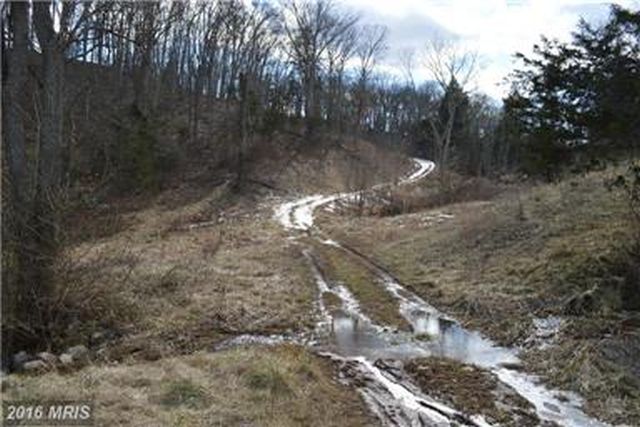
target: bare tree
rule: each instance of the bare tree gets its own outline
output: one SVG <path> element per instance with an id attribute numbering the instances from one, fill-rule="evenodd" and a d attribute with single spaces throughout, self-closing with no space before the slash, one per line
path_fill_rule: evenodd
<path id="1" fill-rule="evenodd" d="M 448 166 L 453 128 L 461 101 L 460 97 L 454 96 L 446 97 L 447 88 L 454 84 L 458 85 L 463 92 L 473 78 L 477 69 L 477 53 L 462 49 L 454 40 L 436 37 L 427 44 L 424 57 L 424 63 L 443 95 L 441 108 L 446 112 L 445 116 L 438 114 L 430 114 L 427 118 L 432 134 L 436 149 L 438 165 L 441 177 Z"/>
<path id="2" fill-rule="evenodd" d="M 319 117 L 319 102 L 318 95 L 319 83 L 318 78 L 323 59 L 329 47 L 339 41 L 341 35 L 343 34 L 357 22 L 358 17 L 339 10 L 335 3 L 330 0 L 289 0 L 284 2 L 284 29 L 288 42 L 285 46 L 288 55 L 294 64 L 301 78 L 304 95 L 304 106 L 307 130 L 310 134 Z"/>
<path id="3" fill-rule="evenodd" d="M 365 125 L 363 117 L 367 107 L 367 99 L 368 95 L 367 90 L 370 79 L 377 62 L 387 49 L 386 39 L 387 35 L 387 27 L 379 25 L 366 25 L 360 30 L 358 44 L 356 50 L 358 61 L 358 76 L 357 91 L 358 97 L 356 119 L 358 124 L 362 126 Z"/>
<path id="4" fill-rule="evenodd" d="M 28 231 L 28 224 L 26 220 L 30 214 L 29 175 L 24 124 L 24 105 L 21 98 L 25 85 L 27 74 L 27 56 L 29 45 L 28 6 L 27 2 L 13 2 L 3 7 L 3 28 L 6 22 L 13 35 L 13 39 L 2 45 L 5 58 L 6 74 L 3 78 L 3 94 L 2 101 L 3 113 L 3 130 L 2 147 L 8 171 L 8 179 L 11 191 L 7 195 L 3 195 L 2 226 L 3 247 L 2 262 L 2 308 L 4 325 L 11 325 L 3 329 L 3 358 L 13 349 L 16 334 L 14 329 L 15 319 L 30 310 L 30 302 L 25 298 L 28 282 L 24 276 L 30 258 L 25 246 L 19 243 L 25 238 Z M 9 234 L 15 255 L 14 270 L 10 271 L 5 264 L 7 247 L 5 242 L 9 241 Z M 6 201 L 12 202 L 7 206 Z M 6 49 L 10 45 L 11 49 Z"/>
<path id="5" fill-rule="evenodd" d="M 11 50 L 6 59 L 7 72 L 3 84 L 4 93 L 3 100 L 3 124 L 5 136 L 3 140 L 13 197 L 17 205 L 22 208 L 26 202 L 29 191 L 27 161 L 23 119 L 23 108 L 21 99 L 27 75 L 27 57 L 29 42 L 28 9 L 28 2 L 10 2 L 8 9 L 13 35 Z"/>
<path id="6" fill-rule="evenodd" d="M 356 46 L 354 41 L 357 37 L 357 32 L 355 27 L 350 27 L 343 32 L 336 41 L 327 48 L 327 59 L 328 63 L 327 72 L 327 77 L 328 83 L 327 87 L 326 100 L 327 120 L 329 125 L 333 125 L 342 131 L 344 130 L 345 113 L 344 109 L 345 81 L 345 69 L 348 62 L 355 54 Z"/>
<path id="7" fill-rule="evenodd" d="M 407 48 L 400 51 L 398 55 L 398 62 L 408 86 L 414 88 L 415 88 L 415 79 L 414 77 L 416 65 L 416 53 L 415 49 L 411 48 Z"/>

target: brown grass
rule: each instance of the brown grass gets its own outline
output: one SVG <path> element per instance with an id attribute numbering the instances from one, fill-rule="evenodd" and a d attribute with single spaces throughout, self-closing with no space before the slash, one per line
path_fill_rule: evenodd
<path id="1" fill-rule="evenodd" d="M 506 188 L 485 178 L 464 178 L 455 174 L 447 173 L 447 187 L 443 191 L 437 177 L 429 177 L 414 184 L 386 187 L 363 193 L 361 206 L 347 207 L 346 212 L 360 215 L 391 216 L 410 213 L 456 203 L 475 201 L 491 200 Z"/>
<path id="2" fill-rule="evenodd" d="M 61 334 L 53 345 L 54 350 L 79 343 L 87 343 L 92 333 L 106 328 L 117 331 L 122 337 L 104 354 L 107 359 L 126 360 L 139 358 L 145 360 L 173 354 L 182 354 L 206 348 L 227 335 L 239 333 L 280 333 L 291 330 L 301 330 L 311 325 L 315 287 L 305 261 L 297 248 L 285 239 L 286 233 L 271 218 L 271 209 L 257 210 L 241 201 L 231 204 L 220 203 L 220 197 L 228 197 L 216 187 L 212 192 L 173 209 L 167 209 L 166 201 L 176 197 L 162 193 L 157 201 L 140 210 L 131 210 L 121 219 L 129 225 L 126 230 L 68 247 L 59 260 L 56 276 L 60 279 L 56 305 Z"/>
<path id="3" fill-rule="evenodd" d="M 73 375 L 50 373 L 39 377 L 13 376 L 3 381 L 3 397 L 7 399 L 79 400 L 90 399 L 95 403 L 96 426 L 128 425 L 217 426 L 241 425 L 284 426 L 312 425 L 319 426 L 359 426 L 370 425 L 371 421 L 358 394 L 338 384 L 332 377 L 332 369 L 328 361 L 311 355 L 302 348 L 294 346 L 281 346 L 274 348 L 260 348 L 238 349 L 217 353 L 201 353 L 149 362 L 118 366 L 90 366 Z"/>

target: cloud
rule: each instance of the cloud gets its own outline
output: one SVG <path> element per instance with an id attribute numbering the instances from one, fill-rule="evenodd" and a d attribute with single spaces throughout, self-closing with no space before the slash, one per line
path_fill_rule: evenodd
<path id="1" fill-rule="evenodd" d="M 562 11 L 569 14 L 576 15 L 592 23 L 597 23 L 605 20 L 608 16 L 611 4 L 603 2 L 604 3 L 588 3 L 572 4 L 563 6 Z"/>
<path id="2" fill-rule="evenodd" d="M 423 48 L 427 40 L 435 37 L 456 38 L 459 36 L 426 15 L 412 14 L 414 15 L 396 16 L 385 18 L 379 15 L 372 15 L 372 19 L 385 25 L 389 28 L 389 44 L 392 49 L 396 51 L 400 51 L 412 48 L 417 49 Z"/>
<path id="3" fill-rule="evenodd" d="M 387 25 L 389 29 L 389 53 L 386 60 L 385 70 L 398 65 L 397 53 L 407 48 L 422 49 L 428 39 L 437 34 L 455 38 L 467 48 L 478 51 L 483 66 L 478 75 L 477 81 L 479 89 L 496 98 L 503 97 L 508 88 L 498 84 L 507 76 L 514 66 L 512 59 L 513 53 L 520 52 L 527 54 L 531 52 L 533 44 L 539 41 L 541 35 L 568 41 L 580 18 L 596 23 L 606 19 L 609 4 L 601 1 L 575 0 L 375 0 L 344 0 L 345 5 L 361 12 L 365 21 Z M 620 0 L 615 2 L 629 8 L 638 8 L 639 0 Z M 423 69 L 421 74 L 417 72 L 417 77 L 427 78 Z"/>

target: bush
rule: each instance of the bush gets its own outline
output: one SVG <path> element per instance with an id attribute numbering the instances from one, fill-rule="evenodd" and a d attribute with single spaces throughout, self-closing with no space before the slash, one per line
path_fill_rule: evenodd
<path id="1" fill-rule="evenodd" d="M 489 200 L 496 196 L 502 188 L 485 178 L 475 178 L 463 179 L 455 175 L 450 181 L 450 186 L 443 191 L 438 191 L 429 184 L 418 187 L 398 187 L 389 194 L 380 197 L 384 198 L 385 202 L 376 204 L 369 213 L 378 216 L 390 216 L 435 208 L 449 204 L 474 201 Z"/>
<path id="2" fill-rule="evenodd" d="M 274 366 L 261 366 L 253 369 L 246 374 L 246 383 L 248 387 L 252 389 L 266 391 L 273 396 L 282 396 L 291 394 L 292 391 L 286 379 L 280 369 Z"/>
<path id="3" fill-rule="evenodd" d="M 177 381 L 171 382 L 167 385 L 165 390 L 159 398 L 159 403 L 167 407 L 185 406 L 192 409 L 198 409 L 206 406 L 206 393 L 204 389 L 188 380 L 185 379 Z"/>
<path id="4" fill-rule="evenodd" d="M 627 252 L 626 268 L 626 272 L 623 285 L 621 291 L 621 296 L 624 308 L 631 310 L 640 310 L 640 162 L 631 162 L 625 173 L 618 176 L 613 181 L 609 183 L 609 188 L 619 192 L 627 203 L 631 218 L 632 236 L 631 244 Z"/>
<path id="5" fill-rule="evenodd" d="M 158 124 L 146 118 L 136 118 L 129 128 L 122 129 L 115 148 L 116 153 L 115 158 L 116 165 L 115 182 L 116 190 L 123 193 L 143 191 L 154 191 L 159 190 L 164 180 L 177 164 L 179 153 L 178 148 L 159 139 L 157 132 Z"/>
<path id="6" fill-rule="evenodd" d="M 610 188 L 619 191 L 625 199 L 634 222 L 635 231 L 640 233 L 640 162 L 632 162 L 628 167 L 626 173 L 616 177 L 616 179 L 609 184 Z"/>

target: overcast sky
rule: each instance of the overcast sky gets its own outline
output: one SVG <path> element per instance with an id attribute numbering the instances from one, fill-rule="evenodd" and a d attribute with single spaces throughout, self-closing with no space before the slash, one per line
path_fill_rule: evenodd
<path id="1" fill-rule="evenodd" d="M 389 28 L 389 50 L 385 57 L 384 66 L 400 74 L 397 67 L 399 52 L 406 49 L 424 50 L 425 40 L 438 34 L 456 38 L 468 48 L 478 52 L 481 59 L 481 68 L 476 79 L 477 89 L 499 100 L 505 93 L 508 87 L 499 84 L 514 66 L 512 55 L 516 52 L 529 53 L 542 34 L 562 40 L 568 40 L 580 17 L 595 23 L 606 19 L 611 2 L 580 0 L 343 0 L 342 3 L 350 9 L 360 12 L 365 22 L 384 24 Z M 619 0 L 614 3 L 633 9 L 640 7 L 640 0 Z M 422 71 L 416 74 L 416 78 L 425 79 L 428 75 L 421 65 Z"/>

